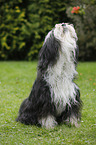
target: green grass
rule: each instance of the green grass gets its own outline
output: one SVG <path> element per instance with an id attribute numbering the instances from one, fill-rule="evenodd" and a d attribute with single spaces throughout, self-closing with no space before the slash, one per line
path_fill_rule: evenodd
<path id="1" fill-rule="evenodd" d="M 61 144 L 68 145 L 95 145 L 96 143 L 96 62 L 86 63 L 79 63 L 78 68 L 78 74 L 79 72 L 78 78 L 76 82 L 79 86 L 81 90 L 81 97 L 83 101 L 84 105 L 83 104 L 82 117 L 81 126 L 78 128 L 73 127 L 69 127 L 65 125 L 61 125 L 54 128 L 55 129 L 46 130 L 45 128 L 41 128 L 34 126 L 27 126 L 20 123 L 15 122 L 15 118 L 17 117 L 19 107 L 22 101 L 29 95 L 31 88 L 32 84 L 33 84 L 36 77 L 36 72 L 37 62 L 0 62 L 0 145 L 52 145 L 63 145 Z"/>

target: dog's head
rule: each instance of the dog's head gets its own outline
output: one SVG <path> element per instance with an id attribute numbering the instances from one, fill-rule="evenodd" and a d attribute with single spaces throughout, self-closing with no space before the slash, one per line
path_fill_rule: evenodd
<path id="1" fill-rule="evenodd" d="M 78 39 L 73 25 L 72 24 L 64 23 L 59 23 L 61 24 L 56 24 L 55 27 L 56 28 L 54 28 L 49 32 L 45 38 L 45 43 L 46 41 L 50 36 L 51 38 L 53 34 L 54 36 L 54 37 L 62 43 L 66 43 L 65 44 L 67 43 L 68 46 L 68 43 L 74 45 L 73 47 L 77 47 L 75 46 L 77 39 Z"/>
<path id="2" fill-rule="evenodd" d="M 72 39 L 75 40 L 73 39 L 77 40 L 77 36 L 74 28 L 72 24 L 64 23 L 60 23 L 62 24 L 57 24 L 55 25 L 54 34 L 55 38 L 56 38 L 62 42 L 68 41 L 72 41 Z"/>
<path id="3" fill-rule="evenodd" d="M 77 36 L 75 30 L 72 24 L 64 23 L 59 23 L 61 24 L 57 24 L 56 23 L 55 28 L 54 28 L 49 32 L 45 38 L 45 40 L 41 50 L 39 54 L 39 60 L 40 58 L 39 64 L 39 68 L 43 66 L 44 71 L 45 69 L 48 65 L 49 63 L 51 64 L 55 64 L 58 59 L 60 54 L 62 53 L 64 56 L 66 60 L 70 62 L 72 60 L 77 61 L 78 53 L 77 44 L 76 46 Z"/>

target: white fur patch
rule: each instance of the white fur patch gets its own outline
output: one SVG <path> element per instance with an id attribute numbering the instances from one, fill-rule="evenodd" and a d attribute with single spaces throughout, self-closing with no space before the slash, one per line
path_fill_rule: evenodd
<path id="1" fill-rule="evenodd" d="M 79 121 L 76 117 L 71 115 L 70 120 L 69 118 L 69 122 L 70 122 L 72 126 L 79 127 L 80 127 L 80 124 L 78 124 L 78 120 Z"/>
<path id="2" fill-rule="evenodd" d="M 60 115 L 65 108 L 67 103 L 70 107 L 70 99 L 71 99 L 75 102 L 76 102 L 75 98 L 76 94 L 75 89 L 77 87 L 75 83 L 73 81 L 74 76 L 78 75 L 75 69 L 74 59 L 72 55 L 72 51 L 74 55 L 74 52 L 76 48 L 76 39 L 73 38 L 77 36 L 76 35 L 74 28 L 71 26 L 67 26 L 68 28 L 68 32 L 63 32 L 61 25 L 60 24 L 60 28 L 58 24 L 57 23 L 58 27 L 56 26 L 54 33 L 55 37 L 61 41 L 61 50 L 59 52 L 59 58 L 57 62 L 54 66 L 51 67 L 49 66 L 46 72 L 47 76 L 45 76 L 45 79 L 48 83 L 50 87 L 51 92 L 51 96 L 52 102 L 54 102 L 57 112 L 58 115 Z M 71 34 L 72 33 L 74 34 Z"/>
<path id="3" fill-rule="evenodd" d="M 41 118 L 38 122 L 43 126 L 41 127 L 46 127 L 48 129 L 49 128 L 53 128 L 58 124 L 55 120 L 55 117 L 53 116 L 49 116 L 51 115 L 47 116 L 46 118 Z"/>
<path id="4" fill-rule="evenodd" d="M 65 123 L 68 125 L 75 126 L 76 127 L 80 127 L 80 124 L 77 123 L 81 121 L 78 119 L 73 115 L 71 115 L 71 116 L 67 118 L 64 122 Z"/>
<path id="5" fill-rule="evenodd" d="M 76 70 L 75 72 L 75 67 L 74 63 L 70 62 L 64 61 L 64 56 L 62 53 L 58 61 L 56 62 L 58 63 L 51 68 L 50 66 L 47 70 L 48 75 L 45 78 L 49 84 L 51 92 L 51 96 L 52 100 L 55 104 L 57 110 L 57 114 L 61 114 L 64 109 L 67 103 L 70 107 L 70 98 L 72 98 L 75 102 L 75 94 L 76 96 L 75 88 L 75 84 L 72 82 L 73 76 L 77 74 Z"/>

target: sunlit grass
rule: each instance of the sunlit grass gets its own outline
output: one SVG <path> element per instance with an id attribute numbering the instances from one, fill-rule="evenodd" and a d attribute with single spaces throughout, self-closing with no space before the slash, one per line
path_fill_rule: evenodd
<path id="1" fill-rule="evenodd" d="M 86 144 L 95 145 L 96 143 L 96 63 L 94 62 L 88 63 L 90 62 L 84 63 L 79 63 L 78 68 L 78 78 L 75 82 L 79 85 L 81 92 L 81 97 L 83 101 L 84 105 L 83 104 L 82 117 L 81 126 L 78 128 L 73 127 L 69 127 L 65 125 L 61 125 L 56 127 L 55 128 L 50 130 L 46 130 L 45 128 L 39 128 L 35 126 L 28 126 L 15 122 L 15 118 L 17 117 L 19 107 L 22 101 L 29 95 L 32 85 L 33 84 L 36 77 L 36 74 L 37 62 L 0 62 L 0 145 L 36 145 L 40 144 L 39 145 L 43 144 L 46 145 L 52 144 L 53 145 L 62 145 L 60 144 L 69 145 L 88 145 Z"/>

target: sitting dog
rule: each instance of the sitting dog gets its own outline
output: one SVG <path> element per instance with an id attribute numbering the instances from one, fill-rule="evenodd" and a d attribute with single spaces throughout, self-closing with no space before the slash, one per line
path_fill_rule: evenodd
<path id="1" fill-rule="evenodd" d="M 61 24 L 56 24 L 54 28 L 49 32 L 45 38 L 44 44 L 43 45 L 40 51 L 39 56 L 38 66 L 37 77 L 34 83 L 30 94 L 28 98 L 25 99 L 21 105 L 19 112 L 18 118 L 16 120 L 27 125 L 39 125 L 43 127 L 49 128 L 53 128 L 54 126 L 59 124 L 62 123 L 72 124 L 73 125 L 78 126 L 78 121 L 80 121 L 81 117 L 81 110 L 82 102 L 80 98 L 80 92 L 78 86 L 74 83 L 74 79 L 76 78 L 77 73 L 76 68 L 77 64 L 78 52 L 78 48 L 76 44 L 77 38 L 77 36 L 74 28 L 72 24 L 64 23 L 59 23 Z"/>

